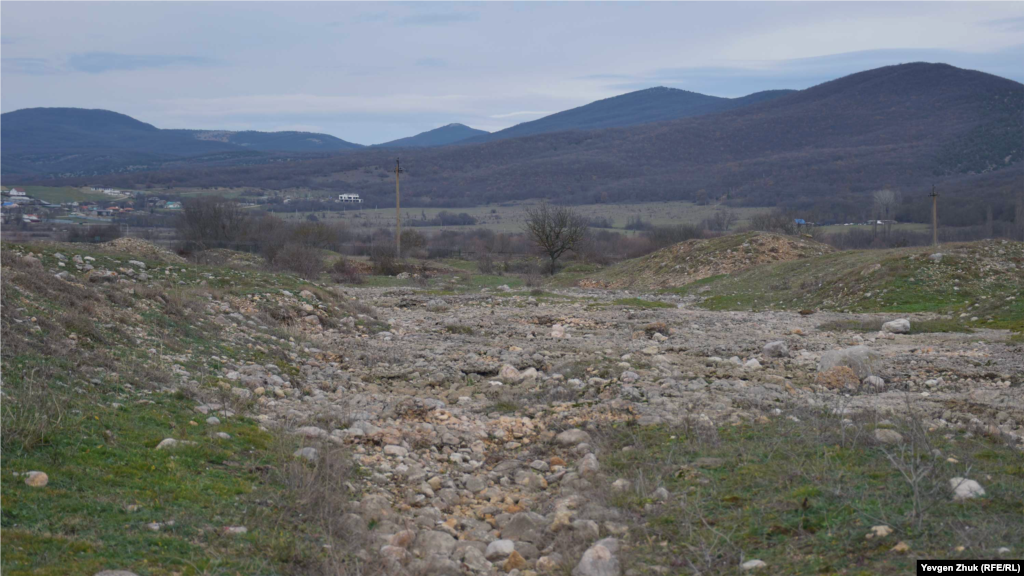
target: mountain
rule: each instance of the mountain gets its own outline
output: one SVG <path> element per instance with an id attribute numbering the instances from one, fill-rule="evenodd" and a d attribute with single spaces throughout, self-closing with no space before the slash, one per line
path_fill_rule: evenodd
<path id="1" fill-rule="evenodd" d="M 398 148 L 403 147 L 422 147 L 443 146 L 479 136 L 487 136 L 488 132 L 476 129 L 457 123 L 453 123 L 442 127 L 431 130 L 412 136 L 376 145 L 376 147 Z"/>
<path id="2" fill-rule="evenodd" d="M 560 112 L 467 141 L 466 143 L 479 143 L 538 134 L 571 130 L 589 130 L 618 127 L 624 127 L 678 119 L 720 112 L 771 100 L 789 94 L 793 90 L 776 90 L 760 92 L 734 99 L 717 97 L 666 87 L 655 87 L 600 100 L 583 106 Z"/>
<path id="3" fill-rule="evenodd" d="M 452 207 L 541 198 L 567 203 L 687 200 L 723 202 L 734 205 L 779 206 L 814 212 L 816 220 L 838 220 L 852 214 L 869 217 L 871 191 L 884 187 L 900 188 L 914 210 L 928 208 L 925 195 L 934 183 L 942 196 L 939 218 L 951 226 L 960 218 L 983 216 L 987 203 L 995 203 L 997 215 L 1024 178 L 1024 85 L 1012 80 L 943 64 L 911 63 L 860 72 L 787 95 L 723 112 L 629 127 L 548 133 L 471 145 L 410 149 L 403 153 L 403 205 Z M 324 158 L 199 170 L 185 169 L 108 177 L 108 183 L 128 188 L 137 182 L 183 186 L 251 186 L 281 189 L 302 187 L 360 193 L 365 198 L 387 200 L 390 188 L 382 184 L 380 168 L 393 162 L 393 152 L 374 148 Z M 69 184 L 86 180 L 64 179 Z"/>
<path id="4" fill-rule="evenodd" d="M 3 142 L 2 166 L 5 177 L 59 172 L 97 174 L 105 172 L 163 166 L 164 162 L 213 154 L 221 159 L 225 152 L 241 158 L 251 157 L 253 152 L 332 152 L 362 148 L 329 135 L 298 132 L 281 132 L 174 130 L 163 130 L 125 115 L 110 111 L 69 108 L 32 108 L 5 113 L 0 116 L 0 138 Z"/>

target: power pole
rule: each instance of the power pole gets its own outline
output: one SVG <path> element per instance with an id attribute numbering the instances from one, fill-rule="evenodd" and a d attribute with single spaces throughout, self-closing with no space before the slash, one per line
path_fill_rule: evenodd
<path id="1" fill-rule="evenodd" d="M 399 183 L 400 175 L 403 171 L 400 167 L 400 161 L 396 157 L 396 165 L 395 169 L 396 179 L 396 257 L 401 260 L 401 238 L 400 240 L 401 230 L 400 203 L 400 190 Z"/>
<path id="2" fill-rule="evenodd" d="M 933 245 L 938 247 L 937 226 L 937 201 L 938 195 L 935 191 L 934 184 L 930 195 L 933 200 L 932 220 L 933 238 Z"/>

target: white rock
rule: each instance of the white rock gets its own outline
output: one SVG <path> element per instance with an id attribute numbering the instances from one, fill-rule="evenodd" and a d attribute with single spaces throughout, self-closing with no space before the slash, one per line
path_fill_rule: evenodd
<path id="1" fill-rule="evenodd" d="M 404 457 L 408 454 L 408 450 L 402 446 L 394 445 L 387 445 L 384 449 L 384 454 L 387 455 L 399 457 Z"/>
<path id="2" fill-rule="evenodd" d="M 487 546 L 484 555 L 485 558 L 490 561 L 502 560 L 508 557 L 515 549 L 513 540 L 503 539 L 491 541 Z"/>
<path id="3" fill-rule="evenodd" d="M 591 546 L 584 554 L 577 566 L 572 570 L 572 576 L 621 576 L 621 571 L 619 561 L 615 554 L 618 549 L 618 541 L 613 538 L 605 538 Z"/>
<path id="4" fill-rule="evenodd" d="M 311 462 L 316 462 L 319 457 L 318 450 L 313 447 L 304 447 L 297 450 L 292 455 L 297 458 L 302 458 L 307 460 Z"/>
<path id="5" fill-rule="evenodd" d="M 767 563 L 761 560 L 757 559 L 752 559 L 741 564 L 740 568 L 744 571 L 749 571 L 762 569 L 767 567 Z"/>
<path id="6" fill-rule="evenodd" d="M 910 332 L 911 326 L 909 319 L 897 319 L 892 321 L 886 322 L 882 325 L 882 331 L 884 332 L 898 334 L 905 334 Z"/>
<path id="7" fill-rule="evenodd" d="M 960 477 L 955 477 L 950 479 L 949 483 L 954 492 L 954 500 L 960 501 L 980 497 L 985 495 L 985 490 L 977 481 Z"/>

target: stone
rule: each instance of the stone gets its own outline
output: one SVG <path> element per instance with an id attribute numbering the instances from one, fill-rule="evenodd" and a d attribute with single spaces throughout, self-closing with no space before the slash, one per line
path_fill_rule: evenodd
<path id="1" fill-rule="evenodd" d="M 222 532 L 227 535 L 240 535 L 248 533 L 247 527 L 243 526 L 226 526 L 222 528 Z"/>
<path id="2" fill-rule="evenodd" d="M 949 480 L 950 487 L 954 492 L 954 500 L 959 501 L 980 497 L 985 495 L 985 490 L 977 481 L 960 477 L 954 477 Z"/>
<path id="3" fill-rule="evenodd" d="M 618 548 L 618 542 L 613 538 L 607 538 L 596 543 L 586 550 L 579 562 L 572 572 L 572 576 L 621 576 L 621 567 L 619 561 L 615 554 Z"/>
<path id="4" fill-rule="evenodd" d="M 476 572 L 488 572 L 492 567 L 491 562 L 486 559 L 484 554 L 474 547 L 466 548 L 461 562 L 470 569 Z"/>
<path id="5" fill-rule="evenodd" d="M 884 323 L 881 328 L 883 332 L 897 334 L 906 334 L 910 332 L 911 327 L 910 320 L 903 318 L 890 321 Z"/>
<path id="6" fill-rule="evenodd" d="M 815 383 L 825 388 L 832 390 L 848 390 L 856 388 L 860 381 L 855 371 L 851 368 L 847 366 L 834 366 L 818 372 L 815 378 Z"/>
<path id="7" fill-rule="evenodd" d="M 593 453 L 587 453 L 581 460 L 578 466 L 578 471 L 581 477 L 590 477 L 596 475 L 600 468 L 599 464 L 596 457 Z"/>
<path id="8" fill-rule="evenodd" d="M 742 365 L 744 368 L 750 370 L 758 370 L 763 367 L 757 359 L 751 359 Z"/>
<path id="9" fill-rule="evenodd" d="M 502 538 L 533 543 L 541 543 L 548 524 L 544 516 L 533 512 L 520 512 L 515 514 L 501 532 Z"/>
<path id="10" fill-rule="evenodd" d="M 448 533 L 436 530 L 428 530 L 419 533 L 414 543 L 412 551 L 418 556 L 423 557 L 430 555 L 438 555 L 448 559 L 456 545 L 456 540 Z"/>
<path id="11" fill-rule="evenodd" d="M 45 487 L 48 483 L 48 476 L 45 472 L 39 471 L 30 471 L 25 474 L 25 484 L 31 487 Z"/>
<path id="12" fill-rule="evenodd" d="M 871 532 L 866 535 L 866 539 L 879 538 L 883 538 L 893 533 L 893 529 L 886 525 L 878 525 L 871 528 Z"/>
<path id="13" fill-rule="evenodd" d="M 484 555 L 485 558 L 490 561 L 502 560 L 508 557 L 514 551 L 515 547 L 514 542 L 508 539 L 500 539 L 492 541 L 488 544 Z"/>
<path id="14" fill-rule="evenodd" d="M 903 436 L 894 430 L 880 428 L 874 431 L 874 439 L 880 443 L 893 445 L 903 443 Z"/>
<path id="15" fill-rule="evenodd" d="M 883 390 L 885 387 L 885 381 L 881 377 L 872 375 L 866 378 L 862 382 L 862 384 L 867 387 L 876 390 Z"/>
<path id="16" fill-rule="evenodd" d="M 313 447 L 304 447 L 295 451 L 292 455 L 296 458 L 301 458 L 311 462 L 317 462 L 319 458 L 318 450 Z"/>
<path id="17" fill-rule="evenodd" d="M 499 378 L 511 382 L 519 382 L 521 379 L 521 375 L 519 370 L 514 367 L 507 364 L 502 366 L 499 372 Z"/>
<path id="18" fill-rule="evenodd" d="M 407 456 L 408 450 L 402 446 L 394 445 L 386 445 L 383 450 L 385 455 L 394 456 L 401 458 Z"/>
<path id="19" fill-rule="evenodd" d="M 506 572 L 510 572 L 513 570 L 524 568 L 527 566 L 527 561 L 519 552 L 513 551 L 503 563 L 502 568 Z"/>
<path id="20" fill-rule="evenodd" d="M 759 570 L 767 567 L 767 563 L 759 559 L 754 559 L 743 562 L 740 566 L 742 571 L 750 571 Z"/>
<path id="21" fill-rule="evenodd" d="M 881 354 L 865 346 L 861 345 L 839 350 L 833 350 L 823 353 L 819 361 L 818 371 L 823 372 L 838 366 L 845 366 L 853 370 L 856 375 L 858 382 L 878 372 L 881 364 Z"/>
<path id="22" fill-rule="evenodd" d="M 389 538 L 389 545 L 395 546 L 403 548 L 407 548 L 415 541 L 416 535 L 414 531 L 406 529 L 408 530 L 402 530 L 396 533 Z"/>
<path id="23" fill-rule="evenodd" d="M 664 502 L 668 500 L 670 496 L 669 491 L 664 487 L 660 487 L 654 491 L 652 495 L 655 500 Z"/>
<path id="24" fill-rule="evenodd" d="M 194 445 L 197 444 L 193 441 L 189 441 L 179 440 L 172 438 L 166 438 L 157 445 L 155 449 L 159 450 L 175 448 L 185 446 Z"/>
<path id="25" fill-rule="evenodd" d="M 631 482 L 628 480 L 620 478 L 613 482 L 611 486 L 612 490 L 620 493 L 628 491 L 632 486 Z"/>
<path id="26" fill-rule="evenodd" d="M 561 432 L 555 437 L 555 441 L 558 445 L 565 446 L 575 446 L 581 443 L 588 442 L 591 440 L 590 434 L 580 429 L 575 428 Z"/>
<path id="27" fill-rule="evenodd" d="M 891 550 L 893 552 L 902 554 L 907 552 L 910 550 L 910 546 L 902 541 L 894 546 Z"/>
<path id="28" fill-rule="evenodd" d="M 466 489 L 475 494 L 481 492 L 487 488 L 487 484 L 485 480 L 478 477 L 474 476 L 466 480 L 465 487 Z M 440 488 L 434 488 L 436 490 Z"/>
<path id="29" fill-rule="evenodd" d="M 211 416 L 206 419 L 206 423 L 209 425 L 218 425 L 221 423 L 220 419 L 215 416 Z"/>
<path id="30" fill-rule="evenodd" d="M 762 350 L 763 356 L 770 358 L 779 358 L 789 356 L 789 351 L 788 346 L 785 341 L 780 340 L 767 343 Z"/>

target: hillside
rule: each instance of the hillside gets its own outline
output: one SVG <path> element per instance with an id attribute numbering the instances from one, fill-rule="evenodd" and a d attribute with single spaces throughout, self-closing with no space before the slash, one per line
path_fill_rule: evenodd
<path id="1" fill-rule="evenodd" d="M 792 90 L 776 90 L 760 92 L 739 98 L 725 98 L 706 95 L 668 87 L 655 87 L 608 98 L 521 124 L 484 136 L 474 138 L 466 143 L 479 143 L 546 133 L 574 130 L 589 130 L 631 126 L 672 120 L 720 112 L 771 100 L 793 92 Z"/>
<path id="2" fill-rule="evenodd" d="M 160 167 L 176 159 L 235 153 L 233 164 L 250 157 L 252 152 L 333 152 L 356 149 L 361 147 L 325 134 L 286 132 L 163 130 L 116 112 L 70 108 L 34 108 L 5 113 L 0 118 L 0 138 L 4 142 L 2 158 L 4 177 L 17 177 L 58 173 L 98 174 L 111 171 L 134 170 Z"/>
<path id="3" fill-rule="evenodd" d="M 457 123 L 453 123 L 409 137 L 403 138 L 377 145 L 374 147 L 391 148 L 420 147 L 442 146 L 462 141 L 479 136 L 484 136 L 490 133 L 483 130 L 479 130 Z"/>
<path id="4" fill-rule="evenodd" d="M 679 287 L 708 277 L 734 273 L 763 264 L 798 260 L 833 252 L 832 247 L 808 239 L 761 232 L 750 232 L 707 239 L 686 241 L 657 251 L 648 255 L 612 266 L 594 277 L 579 281 L 582 287 L 624 288 L 632 290 L 647 290 Z"/>
<path id="5" fill-rule="evenodd" d="M 781 205 L 805 211 L 819 222 L 868 217 L 870 205 L 862 199 L 871 191 L 884 186 L 901 188 L 908 199 L 922 198 L 934 183 L 943 195 L 939 216 L 950 226 L 967 217 L 982 221 L 986 203 L 996 204 L 998 213 L 1008 213 L 1009 199 L 1024 175 L 1021 144 L 1024 139 L 1024 86 L 1009 79 L 941 64 L 914 63 L 861 72 L 762 103 L 720 113 L 626 128 L 561 132 L 448 148 L 418 148 L 404 153 L 403 204 L 460 206 L 538 198 L 580 203 L 719 198 L 738 205 Z M 202 186 L 306 187 L 357 192 L 369 198 L 386 194 L 377 179 L 364 172 L 393 161 L 391 152 L 367 150 L 332 158 L 263 166 L 182 171 L 112 178 L 108 181 L 125 187 L 136 181 Z M 926 220 L 926 202 L 907 204 Z"/>
<path id="6" fill-rule="evenodd" d="M 827 252 L 796 261 L 773 262 L 691 282 L 674 291 L 694 298 L 704 307 L 714 310 L 785 310 L 818 309 L 852 312 L 934 312 L 948 315 L 953 323 L 969 327 L 1000 328 L 1024 332 L 1024 261 L 1024 243 L 1008 241 L 984 241 L 980 242 L 944 245 L 937 249 L 929 247 L 882 250 Z"/>

